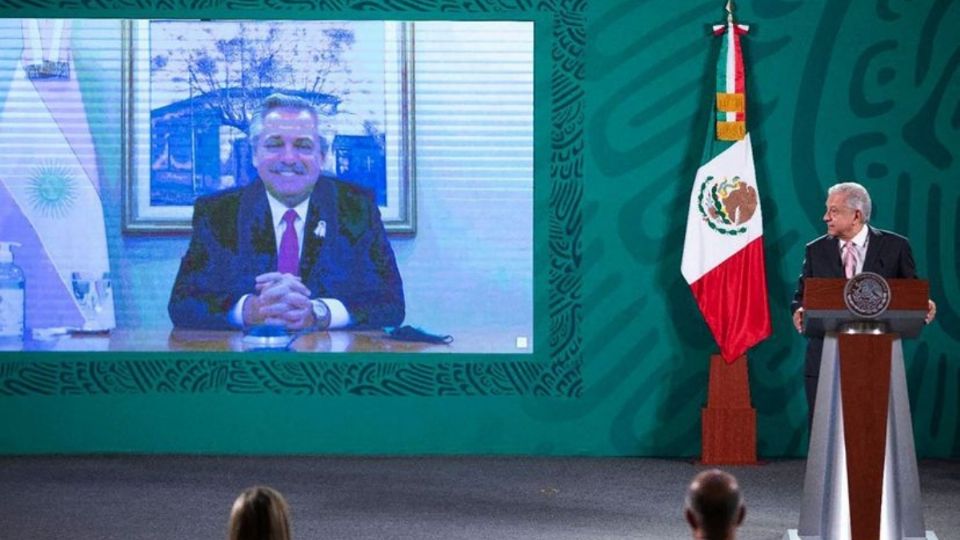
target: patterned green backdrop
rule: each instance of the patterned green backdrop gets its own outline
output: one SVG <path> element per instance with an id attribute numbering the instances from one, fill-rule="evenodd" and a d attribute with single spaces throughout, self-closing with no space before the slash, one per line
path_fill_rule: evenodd
<path id="1" fill-rule="evenodd" d="M 522 19 L 537 23 L 537 315 L 543 322 L 535 361 L 499 357 L 389 357 L 310 359 L 141 355 L 85 356 L 3 355 L 0 359 L 0 453 L 109 451 L 251 453 L 513 453 L 693 456 L 699 452 L 699 412 L 705 400 L 707 358 L 714 347 L 679 272 L 687 200 L 706 132 L 718 44 L 707 29 L 723 19 L 723 1 L 402 0 L 279 2 L 213 0 L 209 2 L 0 0 L 2 16 L 193 16 Z M 958 1 L 756 1 L 738 4 L 738 18 L 752 27 L 744 43 L 748 75 L 748 123 L 753 134 L 762 200 L 774 336 L 750 353 L 751 394 L 759 415 L 759 453 L 765 457 L 803 455 L 806 443 L 806 409 L 802 389 L 802 339 L 791 330 L 788 307 L 805 242 L 822 233 L 823 192 L 838 179 L 858 179 L 874 193 L 876 224 L 910 236 L 921 273 L 930 277 L 940 317 L 906 352 L 918 450 L 922 456 L 960 456 L 960 265 L 956 250 L 960 229 L 960 54 Z"/>

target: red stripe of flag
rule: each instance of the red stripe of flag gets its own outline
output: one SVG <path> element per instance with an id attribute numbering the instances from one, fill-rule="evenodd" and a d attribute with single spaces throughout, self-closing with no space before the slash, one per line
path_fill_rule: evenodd
<path id="1" fill-rule="evenodd" d="M 765 277 L 763 240 L 761 236 L 708 272 L 690 286 L 695 299 L 716 341 L 721 347 L 721 354 L 727 363 L 732 363 L 750 348 L 772 334 Z"/>

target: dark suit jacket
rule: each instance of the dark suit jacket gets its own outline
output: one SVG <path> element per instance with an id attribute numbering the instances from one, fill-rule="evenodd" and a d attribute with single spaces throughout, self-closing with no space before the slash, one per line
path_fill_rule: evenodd
<path id="1" fill-rule="evenodd" d="M 891 232 L 869 227 L 868 232 L 869 237 L 863 271 L 876 273 L 886 278 L 916 278 L 915 264 L 908 240 L 904 237 Z M 803 266 L 791 306 L 791 315 L 802 305 L 805 278 L 811 277 L 828 278 L 844 278 L 845 275 L 841 259 L 839 241 L 836 237 L 824 235 L 806 245 Z M 819 371 L 823 341 L 819 338 L 809 338 L 807 346 L 805 376 L 817 376 Z"/>
<path id="2" fill-rule="evenodd" d="M 350 314 L 353 327 L 398 326 L 404 318 L 405 306 L 401 278 L 376 205 L 368 193 L 353 185 L 322 177 L 317 182 L 310 197 L 300 261 L 300 276 L 313 297 L 334 298 L 342 302 Z M 169 315 L 175 326 L 208 329 L 230 329 L 227 314 L 244 294 L 255 293 L 255 276 L 277 269 L 277 246 L 265 185 L 259 179 L 250 185 L 199 198 L 194 207 L 193 234 L 186 254 L 182 259 L 168 306 Z M 327 224 L 325 237 L 317 237 L 314 232 L 321 219 Z"/>

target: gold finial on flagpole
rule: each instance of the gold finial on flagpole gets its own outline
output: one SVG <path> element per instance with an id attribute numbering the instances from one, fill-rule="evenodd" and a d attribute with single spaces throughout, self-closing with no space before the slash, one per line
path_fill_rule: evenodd
<path id="1" fill-rule="evenodd" d="M 726 10 L 728 14 L 727 17 L 727 22 L 731 24 L 733 23 L 733 2 L 732 0 L 728 0 L 726 4 Z"/>

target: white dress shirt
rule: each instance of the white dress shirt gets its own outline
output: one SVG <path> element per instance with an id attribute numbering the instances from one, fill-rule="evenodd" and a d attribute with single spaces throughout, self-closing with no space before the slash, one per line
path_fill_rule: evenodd
<path id="1" fill-rule="evenodd" d="M 869 241 L 869 227 L 864 225 L 858 233 L 851 239 L 856 256 L 856 268 L 855 275 L 862 272 L 867 251 L 867 245 Z M 846 241 L 838 239 L 841 261 L 843 257 L 843 247 Z"/>
<path id="2" fill-rule="evenodd" d="M 286 229 L 287 225 L 282 216 L 290 209 L 267 192 L 268 199 L 278 252 L 282 236 Z M 342 328 L 350 324 L 350 315 L 343 303 L 339 299 L 327 298 L 318 298 L 327 305 L 330 311 L 330 329 Z M 297 212 L 298 216 L 294 223 L 298 244 L 298 258 L 302 254 L 305 224 L 305 220 L 309 207 L 309 198 L 292 208 Z M 243 306 L 250 294 L 243 295 L 228 315 L 228 321 L 238 327 L 243 327 Z"/>

